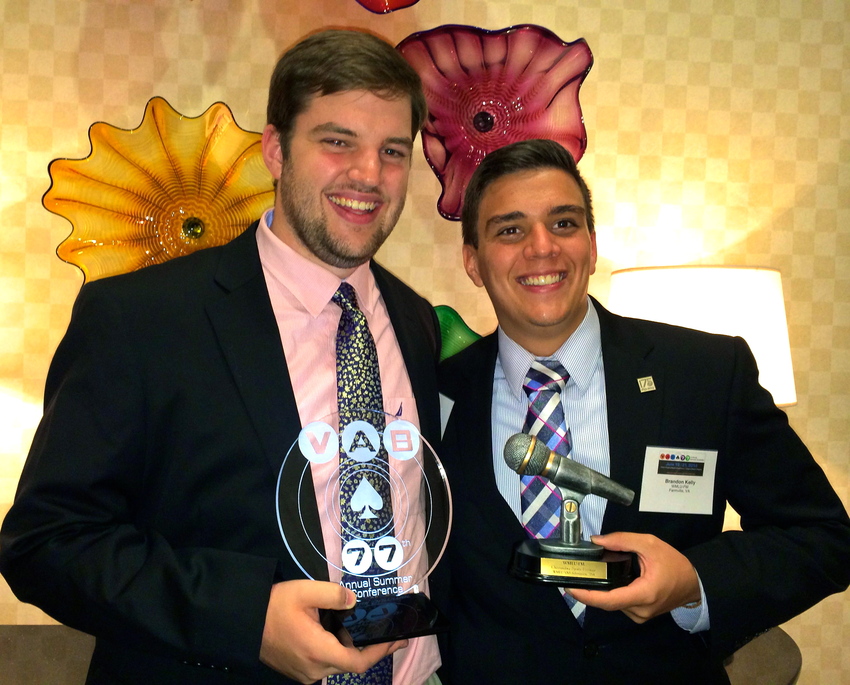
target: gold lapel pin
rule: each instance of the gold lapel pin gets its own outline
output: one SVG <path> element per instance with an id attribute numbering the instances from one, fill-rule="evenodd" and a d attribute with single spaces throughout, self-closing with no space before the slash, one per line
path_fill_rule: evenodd
<path id="1" fill-rule="evenodd" d="M 648 376 L 646 377 L 638 378 L 637 382 L 641 393 L 655 391 L 656 387 L 652 376 Z"/>

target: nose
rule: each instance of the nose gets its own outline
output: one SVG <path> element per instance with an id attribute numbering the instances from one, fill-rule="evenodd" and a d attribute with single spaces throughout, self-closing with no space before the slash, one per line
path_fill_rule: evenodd
<path id="1" fill-rule="evenodd" d="M 559 247 L 552 234 L 544 223 L 538 222 L 533 224 L 527 236 L 524 252 L 526 257 L 530 259 L 537 258 L 547 258 L 555 255 L 559 252 Z"/>
<path id="2" fill-rule="evenodd" d="M 379 184 L 382 164 L 381 163 L 380 153 L 376 151 L 363 149 L 356 152 L 352 157 L 351 167 L 349 169 L 349 177 L 353 180 L 365 186 L 373 187 Z"/>

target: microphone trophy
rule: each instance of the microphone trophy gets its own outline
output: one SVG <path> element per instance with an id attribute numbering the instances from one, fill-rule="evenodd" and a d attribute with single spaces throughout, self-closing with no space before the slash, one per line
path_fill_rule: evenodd
<path id="1" fill-rule="evenodd" d="M 308 579 L 336 582 L 352 590 L 358 598 L 355 607 L 349 611 L 320 610 L 321 624 L 347 646 L 361 646 L 437 633 L 447 629 L 447 620 L 426 595 L 428 577 L 445 550 L 451 523 L 451 496 L 442 463 L 413 423 L 381 411 L 364 409 L 359 412 L 371 420 L 354 420 L 338 431 L 339 418 L 336 414 L 305 425 L 283 460 L 277 480 L 276 505 L 278 527 L 289 554 Z"/>
<path id="2" fill-rule="evenodd" d="M 558 539 L 525 539 L 514 546 L 509 569 L 512 576 L 530 582 L 576 588 L 608 590 L 629 584 L 636 576 L 637 564 L 631 553 L 610 551 L 581 537 L 581 520 L 579 507 L 587 494 L 593 494 L 626 506 L 632 504 L 634 492 L 596 471 L 551 451 L 534 436 L 519 432 L 508 439 L 504 449 L 504 458 L 509 467 L 521 475 L 540 475 L 559 488 L 562 500 Z"/>

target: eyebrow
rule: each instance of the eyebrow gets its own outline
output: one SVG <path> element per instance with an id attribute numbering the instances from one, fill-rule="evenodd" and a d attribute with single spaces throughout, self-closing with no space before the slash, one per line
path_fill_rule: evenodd
<path id="1" fill-rule="evenodd" d="M 333 122 L 327 122 L 316 126 L 312 130 L 313 133 L 333 133 L 346 136 L 353 138 L 358 138 L 359 136 L 356 131 L 351 130 Z M 400 145 L 412 150 L 413 146 L 412 138 L 405 136 L 400 137 L 391 137 L 387 138 L 382 141 L 382 145 Z"/>
<path id="2" fill-rule="evenodd" d="M 585 209 L 582 205 L 564 204 L 566 205 L 560 205 L 553 207 L 549 210 L 549 217 L 566 214 L 577 214 L 583 216 L 587 213 Z"/>
<path id="3" fill-rule="evenodd" d="M 485 230 L 491 227 L 523 219 L 527 216 L 525 212 L 515 211 L 493 216 L 488 219 L 485 225 Z M 587 213 L 583 206 L 570 204 L 552 206 L 546 215 L 550 217 L 566 214 L 578 214 L 583 216 Z"/>
<path id="4" fill-rule="evenodd" d="M 485 230 L 491 227 L 519 220 L 525 218 L 526 214 L 520 211 L 516 211 L 493 216 L 488 219 L 485 224 Z"/>

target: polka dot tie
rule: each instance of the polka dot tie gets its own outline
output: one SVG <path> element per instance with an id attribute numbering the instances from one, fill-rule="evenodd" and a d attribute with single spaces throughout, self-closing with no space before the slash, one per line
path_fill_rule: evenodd
<path id="1" fill-rule="evenodd" d="M 358 307 L 356 293 L 350 284 L 342 282 L 332 299 L 342 310 L 336 337 L 336 360 L 339 430 L 342 436 L 345 427 L 355 421 L 365 421 L 373 425 L 380 435 L 386 425 L 382 414 L 383 406 L 380 372 L 376 347 L 365 317 Z M 367 461 L 356 460 L 342 452 L 347 448 L 343 442 L 340 457 L 340 506 L 343 543 L 356 539 L 370 543 L 392 532 L 393 517 L 387 458 L 386 452 L 381 444 L 372 445 L 367 435 L 357 433 L 356 445 L 374 450 L 377 456 Z M 328 685 L 392 685 L 392 655 L 384 658 L 363 674 L 346 673 L 328 677 Z M 358 575 L 358 579 L 381 571 L 373 563 L 372 567 Z M 356 578 L 343 572 L 343 582 Z"/>

